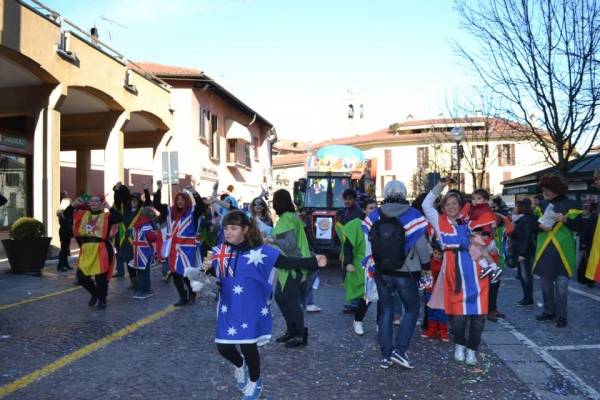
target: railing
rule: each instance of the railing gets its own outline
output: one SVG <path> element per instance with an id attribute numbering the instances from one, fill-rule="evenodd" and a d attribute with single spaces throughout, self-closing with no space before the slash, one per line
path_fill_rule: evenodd
<path id="1" fill-rule="evenodd" d="M 151 81 L 168 90 L 171 86 L 152 73 L 145 70 L 140 66 L 126 57 L 112 47 L 93 36 L 88 32 L 46 5 L 36 0 L 17 0 L 19 3 L 35 12 L 42 17 L 50 21 L 59 26 L 61 33 L 66 31 L 68 26 L 69 31 L 82 40 L 101 51 L 108 56 L 126 66 L 135 66 L 134 70 L 139 74 L 148 80 Z"/>

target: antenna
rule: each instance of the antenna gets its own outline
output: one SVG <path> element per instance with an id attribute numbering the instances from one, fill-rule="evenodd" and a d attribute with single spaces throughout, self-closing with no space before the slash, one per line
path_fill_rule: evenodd
<path id="1" fill-rule="evenodd" d="M 108 18 L 103 15 L 100 18 L 101 20 L 106 21 L 109 25 L 121 27 L 120 28 L 128 29 L 128 27 L 114 20 Z M 111 32 L 112 31 L 108 30 L 108 35 L 110 40 L 112 41 L 112 37 Z"/>

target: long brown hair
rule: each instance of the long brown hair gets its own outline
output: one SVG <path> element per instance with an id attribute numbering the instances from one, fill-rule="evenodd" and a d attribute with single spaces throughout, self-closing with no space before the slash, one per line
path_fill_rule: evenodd
<path id="1" fill-rule="evenodd" d="M 238 210 L 233 210 L 228 212 L 224 218 L 222 223 L 223 227 L 229 225 L 234 225 L 244 227 L 248 227 L 248 231 L 246 233 L 244 238 L 247 243 L 253 248 L 262 245 L 263 243 L 262 235 L 256 225 L 255 221 L 247 216 L 247 214 L 242 211 Z"/>

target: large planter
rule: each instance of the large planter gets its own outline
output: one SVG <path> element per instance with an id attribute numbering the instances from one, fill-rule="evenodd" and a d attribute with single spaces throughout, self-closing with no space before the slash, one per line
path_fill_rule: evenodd
<path id="1" fill-rule="evenodd" d="M 37 275 L 41 274 L 41 271 L 45 265 L 46 260 L 51 240 L 51 237 L 44 237 L 40 238 L 34 238 L 18 240 L 10 239 L 4 239 L 2 241 L 11 269 L 12 273 L 33 273 Z"/>

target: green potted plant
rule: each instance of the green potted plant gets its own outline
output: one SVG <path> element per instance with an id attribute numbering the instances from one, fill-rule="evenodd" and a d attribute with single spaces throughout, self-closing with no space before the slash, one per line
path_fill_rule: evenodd
<path id="1" fill-rule="evenodd" d="M 33 218 L 27 217 L 21 217 L 14 222 L 10 229 L 9 238 L 2 241 L 11 269 L 12 273 L 32 273 L 36 275 L 41 275 L 41 271 L 45 264 L 50 244 L 51 237 L 45 237 L 45 228 L 43 223 Z"/>

